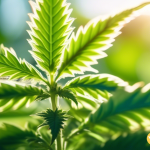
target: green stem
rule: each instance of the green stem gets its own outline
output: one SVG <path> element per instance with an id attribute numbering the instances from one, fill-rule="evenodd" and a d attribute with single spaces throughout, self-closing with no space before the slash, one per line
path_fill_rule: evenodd
<path id="1" fill-rule="evenodd" d="M 52 107 L 53 111 L 55 111 L 57 107 L 57 98 L 55 94 L 51 94 L 51 99 Z"/>
<path id="2" fill-rule="evenodd" d="M 57 137 L 57 150 L 63 150 L 62 141 L 62 130 L 60 130 L 60 132 Z"/>
<path id="3" fill-rule="evenodd" d="M 57 142 L 56 147 L 57 145 L 56 150 L 63 150 L 62 141 L 62 132 L 61 130 L 57 137 L 56 142 L 56 144 Z M 54 111 L 58 108 L 57 103 L 57 95 L 54 93 L 52 93 L 51 96 L 51 102 L 53 111 Z M 52 74 L 51 78 L 50 82 L 51 80 L 51 88 L 54 84 L 54 79 Z"/>

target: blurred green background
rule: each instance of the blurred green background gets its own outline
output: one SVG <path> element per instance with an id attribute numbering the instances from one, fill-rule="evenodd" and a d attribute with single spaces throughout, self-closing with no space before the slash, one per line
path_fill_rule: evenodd
<path id="1" fill-rule="evenodd" d="M 136 82 L 143 81 L 146 83 L 150 83 L 150 67 L 149 69 L 150 61 L 150 6 L 142 10 L 141 15 L 129 23 L 125 25 L 120 36 L 117 37 L 111 48 L 106 51 L 108 57 L 99 60 L 99 64 L 94 66 L 101 73 L 107 73 L 118 76 L 133 85 Z M 0 0 L 0 43 L 3 43 L 7 47 L 13 47 L 17 53 L 18 56 L 25 59 L 34 65 L 35 65 L 35 61 L 28 52 L 31 48 L 26 39 L 30 38 L 26 30 L 30 30 L 26 22 L 29 21 L 28 13 L 31 13 L 31 9 L 28 0 Z M 83 0 L 66 0 L 71 3 L 70 8 L 74 8 L 71 17 L 76 18 L 76 19 L 73 25 L 76 27 L 75 32 L 80 25 L 84 25 L 91 19 L 97 16 L 103 15 L 107 15 L 118 12 L 130 7 L 137 5 L 145 0 Z M 39 104 L 38 111 L 41 109 L 47 108 L 47 101 L 44 102 L 35 103 L 29 108 L 25 112 L 26 108 L 19 112 L 19 115 L 25 118 L 21 120 L 15 120 L 19 122 L 23 125 L 27 120 L 28 115 L 35 111 L 35 110 Z M 14 118 L 10 118 L 10 112 L 6 113 L 3 113 L 3 119 L 1 116 L 1 121 L 5 121 L 9 122 L 14 123 Z M 18 111 L 11 113 L 11 115 L 18 117 Z M 9 117 L 9 120 L 4 118 Z"/>

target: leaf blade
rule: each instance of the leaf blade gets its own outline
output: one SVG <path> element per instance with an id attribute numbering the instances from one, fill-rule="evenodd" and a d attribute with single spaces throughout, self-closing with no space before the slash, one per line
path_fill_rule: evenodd
<path id="1" fill-rule="evenodd" d="M 60 97 L 65 98 L 71 100 L 78 106 L 78 102 L 76 98 L 76 97 L 72 91 L 67 89 L 63 89 L 59 88 L 57 93 Z"/>
<path id="2" fill-rule="evenodd" d="M 70 81 L 65 84 L 64 88 L 72 90 L 76 95 L 80 94 L 81 95 L 87 95 L 95 99 L 102 101 L 102 99 L 104 99 L 108 100 L 111 92 L 116 90 L 117 88 L 126 86 L 127 84 L 127 82 L 125 82 L 119 78 L 112 75 L 106 74 L 99 74 L 95 75 L 89 75 L 81 76 L 77 77 Z"/>
<path id="3" fill-rule="evenodd" d="M 65 42 L 67 42 L 68 37 L 72 31 L 71 25 L 73 21 L 73 19 L 69 18 L 70 14 L 71 14 L 71 10 L 68 10 L 69 4 L 65 2 L 67 1 L 61 0 L 56 0 L 58 1 L 53 0 L 47 1 L 48 0 L 43 0 L 43 2 L 37 1 L 37 3 L 32 2 L 34 1 L 29 1 L 30 5 L 33 10 L 33 14 L 29 14 L 31 21 L 32 22 L 28 22 L 29 25 L 31 29 L 31 31 L 29 31 L 29 35 L 31 36 L 31 40 L 29 40 L 29 43 L 33 49 L 31 53 L 33 57 L 36 61 L 38 64 L 39 68 L 48 73 L 55 73 L 60 63 L 60 60 L 61 54 L 65 46 Z M 43 57 L 39 56 L 42 55 Z"/>
<path id="4" fill-rule="evenodd" d="M 95 146 L 93 149 L 93 150 L 102 149 L 102 150 L 109 149 L 119 149 L 117 148 L 124 150 L 129 149 L 133 149 L 133 148 L 137 150 L 141 150 L 143 148 L 146 150 L 148 150 L 150 147 L 148 144 L 147 146 L 147 140 L 146 142 L 145 138 L 148 134 L 148 132 L 144 131 L 138 131 L 134 133 L 130 133 L 125 136 L 122 135 L 116 138 L 115 140 L 111 139 L 108 140 L 103 147 L 99 146 Z"/>
<path id="5" fill-rule="evenodd" d="M 144 87 L 143 88 L 139 87 L 131 92 L 120 90 L 112 97 L 110 99 L 107 103 L 103 103 L 95 113 L 91 114 L 89 121 L 90 122 L 94 124 L 98 124 L 92 129 L 96 130 L 96 128 L 100 130 L 104 128 L 102 127 L 109 129 L 110 134 L 117 132 L 122 132 L 134 130 L 147 127 L 150 123 L 148 119 L 148 115 L 150 111 L 150 88 L 149 84 Z"/>
<path id="6" fill-rule="evenodd" d="M 44 121 L 41 125 L 38 126 L 41 127 L 47 125 L 48 125 L 51 130 L 52 138 L 51 145 L 52 145 L 54 141 L 57 137 L 57 136 L 59 133 L 61 129 L 63 129 L 64 122 L 68 117 L 64 111 L 56 109 L 55 111 L 51 110 L 52 109 L 47 109 L 46 112 L 37 113 L 36 115 L 41 117 L 45 120 Z"/>
<path id="7" fill-rule="evenodd" d="M 31 125 L 31 123 L 29 128 L 29 126 L 23 130 L 13 125 L 5 123 L 0 128 L 1 135 L 0 136 L 0 148 L 3 149 L 8 150 L 13 149 L 17 149 L 21 147 L 22 147 L 26 150 L 37 149 L 37 148 L 43 150 L 51 150 L 51 148 L 49 144 L 42 136 L 43 133 L 41 131 L 36 131 L 30 126 L 34 126 L 33 124 Z M 49 136 L 48 133 L 45 132 L 44 134 L 47 136 Z"/>
<path id="8" fill-rule="evenodd" d="M 0 75 L 1 77 L 5 77 L 10 76 L 9 79 L 17 79 L 21 78 L 25 80 L 34 79 L 38 81 L 42 81 L 46 83 L 46 80 L 37 69 L 30 64 L 26 61 L 24 60 L 18 59 L 16 54 L 14 50 L 12 48 L 8 49 L 2 45 L 0 47 Z"/>
<path id="9" fill-rule="evenodd" d="M 111 17 L 109 17 L 104 20 L 98 18 L 88 23 L 85 27 L 86 28 L 80 27 L 76 35 L 76 37 L 73 33 L 72 36 L 70 40 L 70 44 L 68 49 L 65 50 L 63 59 L 57 75 L 56 80 L 59 80 L 60 78 L 69 77 L 74 77 L 75 72 L 76 73 L 81 74 L 86 71 L 90 71 L 97 72 L 94 68 L 91 67 L 91 65 L 97 64 L 97 59 L 99 59 L 105 57 L 106 55 L 103 51 L 109 48 L 114 40 L 114 38 L 120 34 L 120 30 L 126 22 L 126 18 L 129 21 L 133 19 L 133 17 L 131 16 L 133 12 L 149 4 L 150 4 L 150 2 L 148 2 L 140 5 L 134 8 L 132 8 L 116 15 Z M 83 65 L 80 64 L 85 64 Z"/>
<path id="10" fill-rule="evenodd" d="M 0 112 L 5 112 L 3 111 L 9 110 L 11 109 L 16 110 L 20 108 L 25 106 L 28 107 L 30 103 L 34 101 L 39 95 L 41 96 L 46 94 L 49 95 L 45 91 L 37 87 L 29 85 L 27 86 L 20 85 L 18 84 L 14 84 L 13 82 L 8 84 L 4 83 L 0 83 L 0 89 L 1 87 L 0 96 Z"/>

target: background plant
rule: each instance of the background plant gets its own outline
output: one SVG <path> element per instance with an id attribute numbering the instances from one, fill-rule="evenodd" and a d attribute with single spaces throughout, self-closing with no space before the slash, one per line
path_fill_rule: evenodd
<path id="1" fill-rule="evenodd" d="M 105 57 L 106 55 L 103 51 L 110 47 L 113 40 L 119 33 L 119 31 L 126 22 L 126 18 L 131 19 L 133 18 L 132 13 L 150 3 L 145 3 L 137 7 L 125 11 L 109 18 L 93 20 L 84 28 L 80 27 L 76 35 L 70 35 L 73 29 L 70 26 L 74 19 L 69 19 L 70 12 L 68 9 L 68 4 L 61 0 L 57 1 L 51 1 L 45 0 L 42 2 L 37 2 L 37 4 L 30 1 L 32 7 L 34 11 L 34 15 L 30 13 L 31 22 L 28 23 L 32 31 L 28 31 L 32 39 L 29 42 L 34 50 L 30 52 L 37 63 L 37 67 L 43 71 L 47 77 L 45 79 L 37 69 L 24 60 L 18 59 L 13 49 L 8 49 L 1 45 L 1 53 L 0 57 L 1 77 L 9 76 L 9 79 L 14 80 L 13 83 L 2 81 L 1 86 L 1 112 L 7 111 L 10 109 L 18 109 L 28 104 L 34 100 L 43 100 L 50 97 L 53 110 L 48 109 L 44 112 L 38 113 L 36 115 L 43 117 L 45 122 L 40 125 L 41 126 L 49 125 L 52 137 L 51 138 L 47 132 L 43 134 L 40 132 L 38 133 L 30 127 L 24 131 L 21 130 L 7 124 L 3 127 L 1 129 L 4 133 L 10 131 L 7 129 L 12 129 L 15 133 L 0 137 L 7 143 L 2 142 L 1 149 L 8 149 L 9 139 L 13 137 L 14 141 L 11 145 L 19 147 L 20 145 L 27 149 L 35 147 L 35 146 L 42 149 L 50 149 L 54 148 L 53 142 L 57 137 L 57 144 L 56 146 L 58 150 L 63 148 L 72 149 L 84 149 L 88 147 L 87 141 L 93 139 L 98 143 L 92 144 L 87 148 L 93 149 L 106 143 L 108 143 L 112 135 L 116 133 L 118 136 L 126 132 L 130 132 L 131 128 L 135 130 L 140 128 L 130 126 L 133 122 L 139 126 L 144 130 L 147 126 L 146 119 L 148 117 L 149 93 L 148 85 L 141 90 L 140 89 L 136 90 L 132 87 L 132 92 L 124 90 L 125 82 L 118 78 L 111 75 L 105 74 L 90 75 L 78 77 L 66 83 L 63 87 L 57 84 L 60 78 L 72 76 L 77 73 L 82 74 L 86 71 L 92 71 L 97 72 L 91 65 L 96 64 L 98 59 Z M 67 113 L 62 111 L 58 105 L 58 96 L 64 98 L 70 107 L 70 114 L 74 117 L 68 121 L 66 129 L 63 134 L 64 136 L 64 141 L 62 141 L 62 128 L 64 128 L 64 121 L 71 117 L 67 115 Z M 127 96 L 117 102 L 115 96 L 110 98 L 111 94 L 109 93 L 116 91 L 120 94 L 121 92 L 117 90 L 119 87 Z M 71 100 L 77 105 L 77 108 L 73 108 Z M 144 98 L 146 102 L 142 105 L 139 105 Z M 127 101 L 129 105 L 125 110 L 124 106 Z M 19 140 L 17 139 L 20 134 L 24 137 Z M 107 103 L 99 104 L 110 99 Z M 133 99 L 136 94 L 138 98 Z M 19 135 L 14 138 L 13 134 L 18 135 Z M 27 83 L 22 81 L 28 81 Z M 23 84 L 19 84 L 21 81 Z"/>

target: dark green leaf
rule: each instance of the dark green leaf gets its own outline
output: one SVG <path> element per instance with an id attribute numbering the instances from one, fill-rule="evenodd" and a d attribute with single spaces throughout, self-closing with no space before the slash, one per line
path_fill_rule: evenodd
<path id="1" fill-rule="evenodd" d="M 39 148 L 37 149 L 42 150 L 51 150 L 50 145 L 51 144 L 47 144 L 47 142 L 43 139 L 41 138 L 42 133 L 40 132 L 41 131 L 37 132 L 33 130 L 32 129 L 30 125 L 30 129 L 28 125 L 28 129 L 23 130 L 15 126 L 8 124 L 3 124 L 2 128 L 1 126 L 0 129 L 0 150 L 14 150 L 20 147 L 22 147 L 26 150 L 31 150 Z M 46 131 L 45 134 L 47 134 Z M 49 138 L 50 140 L 50 137 Z"/>
<path id="2" fill-rule="evenodd" d="M 121 89 L 116 92 L 113 97 L 111 97 L 109 101 L 101 104 L 101 105 L 94 113 L 90 115 L 89 122 L 89 124 L 93 124 L 92 130 L 93 129 L 99 132 L 113 134 L 119 132 L 123 132 L 132 130 L 136 130 L 140 128 L 144 128 L 150 125 L 149 117 L 150 111 L 150 86 L 149 84 L 142 88 L 142 90 L 139 86 L 137 89 L 133 90 L 131 87 L 132 91 L 125 90 Z"/>
<path id="3" fill-rule="evenodd" d="M 52 109 L 48 109 L 44 112 L 38 113 L 36 115 L 41 117 L 45 120 L 44 121 L 39 127 L 45 126 L 48 125 L 51 131 L 52 137 L 51 145 L 52 143 L 53 145 L 54 140 L 56 139 L 58 134 L 59 134 L 60 130 L 63 129 L 64 124 L 64 120 L 65 122 L 68 118 L 68 117 L 64 111 L 56 109 L 55 111 L 51 110 Z"/>
<path id="4" fill-rule="evenodd" d="M 96 146 L 91 150 L 111 150 L 109 149 L 114 150 L 148 150 L 150 149 L 150 145 L 147 143 L 146 139 L 149 132 L 142 131 L 138 131 L 138 132 L 133 133 L 123 136 L 123 135 L 118 137 L 118 138 L 114 140 L 112 139 L 108 140 L 103 147 L 101 146 Z"/>

